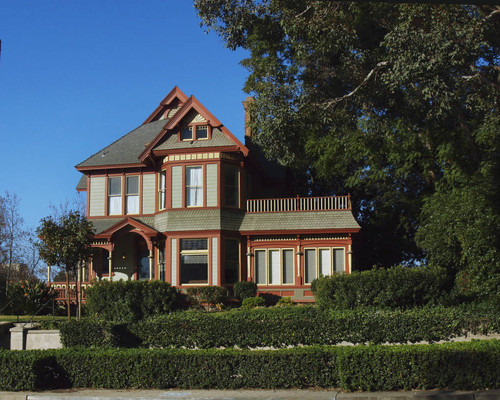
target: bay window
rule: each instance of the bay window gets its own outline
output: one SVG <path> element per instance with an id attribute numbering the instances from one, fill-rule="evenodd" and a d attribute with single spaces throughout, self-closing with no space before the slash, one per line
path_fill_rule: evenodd
<path id="1" fill-rule="evenodd" d="M 294 280 L 294 264 L 293 249 L 262 249 L 260 250 L 255 250 L 255 271 L 257 284 L 270 285 L 293 284 Z"/>
<path id="2" fill-rule="evenodd" d="M 203 176 L 202 172 L 203 170 L 201 166 L 197 166 L 195 167 L 186 167 L 186 175 L 185 179 L 186 183 L 186 206 L 191 207 L 198 207 L 203 206 Z"/>
<path id="3" fill-rule="evenodd" d="M 166 205 L 166 171 L 162 170 L 159 175 L 158 188 L 158 206 L 159 210 L 165 209 Z"/>
<path id="4" fill-rule="evenodd" d="M 313 248 L 309 249 L 305 249 L 305 283 L 311 283 L 312 281 L 320 276 L 329 276 L 336 272 L 339 273 L 345 272 L 345 255 L 344 248 Z"/>
<path id="5" fill-rule="evenodd" d="M 126 179 L 126 214 L 139 214 L 139 176 L 127 176 Z"/>
<path id="6" fill-rule="evenodd" d="M 204 238 L 200 239 L 180 239 L 180 280 L 181 284 L 208 284 L 208 260 L 209 256 L 208 247 L 208 239 Z"/>
<path id="7" fill-rule="evenodd" d="M 122 181 L 121 177 L 108 177 L 108 215 L 122 215 Z"/>

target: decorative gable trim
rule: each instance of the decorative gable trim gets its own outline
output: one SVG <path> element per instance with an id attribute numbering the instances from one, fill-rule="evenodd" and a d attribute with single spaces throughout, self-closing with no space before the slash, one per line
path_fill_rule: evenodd
<path id="1" fill-rule="evenodd" d="M 183 93 L 176 85 L 169 94 L 162 100 L 160 104 L 152 114 L 144 121 L 142 125 L 149 123 L 159 116 L 159 114 L 166 111 L 164 109 L 173 103 L 175 99 L 178 99 L 180 103 L 180 108 L 182 108 L 182 104 L 188 100 L 188 96 Z M 166 116 L 170 117 L 171 115 Z M 176 108 L 179 109 L 179 107 Z"/>
<path id="2" fill-rule="evenodd" d="M 183 118 L 185 118 L 191 110 L 195 110 L 200 116 L 206 120 L 207 124 L 211 124 L 212 128 L 219 127 L 223 133 L 233 141 L 238 150 L 242 152 L 246 157 L 249 152 L 248 148 L 241 143 L 228 129 L 223 126 L 221 122 L 200 103 L 194 96 L 190 96 L 189 98 L 175 114 L 166 124 L 161 131 L 156 137 L 141 154 L 139 157 L 140 162 L 144 162 L 151 154 L 154 148 L 168 132 L 177 128 Z"/>
<path id="3" fill-rule="evenodd" d="M 135 232 L 150 239 L 158 235 L 159 233 L 158 231 L 150 227 L 135 219 L 130 217 L 127 217 L 122 220 L 99 234 L 94 236 L 94 238 L 99 239 L 105 238 L 109 240 L 111 239 L 111 237 L 121 230 L 127 227 L 130 228 L 129 232 Z"/>

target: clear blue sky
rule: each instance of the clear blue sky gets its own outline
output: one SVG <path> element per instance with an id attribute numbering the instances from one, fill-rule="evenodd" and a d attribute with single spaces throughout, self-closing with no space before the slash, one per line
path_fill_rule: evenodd
<path id="1" fill-rule="evenodd" d="M 17 194 L 21 199 L 20 211 L 28 227 L 38 227 L 40 219 L 50 214 L 49 204 L 58 205 L 77 196 L 75 188 L 80 176 L 74 166 L 142 123 L 176 84 L 187 95 L 194 95 L 234 134 L 242 141 L 244 121 L 241 102 L 247 96 L 242 90 L 247 71 L 238 64 L 246 53 L 228 51 L 215 33 L 205 34 L 190 0 L 46 0 L 1 0 L 0 5 L 0 37 L 2 44 L 0 64 L 0 195 L 7 191 Z"/>

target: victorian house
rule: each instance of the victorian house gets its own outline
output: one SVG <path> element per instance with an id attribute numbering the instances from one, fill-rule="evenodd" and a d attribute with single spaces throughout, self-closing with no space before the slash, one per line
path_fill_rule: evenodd
<path id="1" fill-rule="evenodd" d="M 94 225 L 93 257 L 84 270 L 82 279 L 84 286 L 101 279 L 164 280 L 181 289 L 192 286 L 217 285 L 230 288 L 236 281 L 249 280 L 256 282 L 259 291 L 279 296 L 290 296 L 297 301 L 313 301 L 310 285 L 314 278 L 339 272 L 350 273 L 352 269 L 352 237 L 361 229 L 352 214 L 349 196 L 316 197 L 297 197 L 290 193 L 287 170 L 265 160 L 258 148 L 251 143 L 249 129 L 245 133 L 246 144 L 242 143 L 193 96 L 188 97 L 176 86 L 141 125 L 77 165 L 76 169 L 83 174 L 76 190 L 87 192 L 87 217 Z M 52 282 L 56 288 L 64 289 L 64 283 Z"/>

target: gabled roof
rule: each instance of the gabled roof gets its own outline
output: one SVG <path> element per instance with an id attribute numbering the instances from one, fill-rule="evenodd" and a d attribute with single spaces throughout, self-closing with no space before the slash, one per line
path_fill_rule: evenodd
<path id="1" fill-rule="evenodd" d="M 250 150 L 242 143 L 212 114 L 193 96 L 188 97 L 176 86 L 163 100 L 153 113 L 149 116 L 143 124 L 96 153 L 84 161 L 76 165 L 76 169 L 81 171 L 111 167 L 119 167 L 144 166 L 156 147 L 163 152 L 173 150 L 194 148 L 199 149 L 204 148 L 227 147 L 228 151 L 240 151 L 246 156 Z M 214 128 L 211 140 L 189 142 L 179 143 L 176 136 L 178 124 L 191 112 L 195 112 L 203 118 Z"/>
<path id="2" fill-rule="evenodd" d="M 194 96 L 190 96 L 189 98 L 175 114 L 168 121 L 162 130 L 150 144 L 142 153 L 139 158 L 140 161 L 144 162 L 160 142 L 163 139 L 169 139 L 165 136 L 172 134 L 172 130 L 176 128 L 181 121 L 192 111 L 194 110 L 199 114 L 214 128 L 219 127 L 222 133 L 231 141 L 233 146 L 235 146 L 246 156 L 249 150 L 228 130 L 223 126 L 221 122 L 200 103 Z M 202 145 L 206 147 L 213 147 L 213 144 L 203 140 Z M 164 143 L 169 140 L 163 140 Z"/>
<path id="3" fill-rule="evenodd" d="M 125 218 L 121 219 L 116 223 L 93 236 L 97 238 L 104 237 L 109 238 L 117 233 L 121 230 L 125 228 L 135 231 L 139 232 L 149 237 L 155 237 L 159 232 L 150 226 L 149 226 L 142 221 L 138 219 L 130 217 Z"/>

